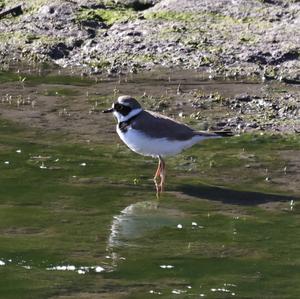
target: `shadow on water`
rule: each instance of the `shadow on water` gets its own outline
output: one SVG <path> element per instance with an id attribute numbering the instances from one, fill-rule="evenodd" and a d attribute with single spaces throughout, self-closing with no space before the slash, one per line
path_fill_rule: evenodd
<path id="1" fill-rule="evenodd" d="M 220 187 L 216 187 L 204 185 L 197 185 L 199 186 L 185 184 L 177 188 L 176 192 L 177 191 L 181 192 L 187 195 L 199 198 L 204 198 L 209 200 L 218 201 L 226 204 L 230 204 L 246 206 L 252 206 L 266 203 L 271 202 L 287 202 L 293 200 L 299 200 L 299 198 L 291 196 L 279 195 L 248 191 L 240 191 L 228 189 Z"/>

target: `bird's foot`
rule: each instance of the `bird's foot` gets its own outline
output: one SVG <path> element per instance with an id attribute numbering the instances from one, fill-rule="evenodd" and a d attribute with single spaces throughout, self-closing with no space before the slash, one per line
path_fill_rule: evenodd
<path id="1" fill-rule="evenodd" d="M 154 181 L 156 189 L 156 196 L 159 200 L 161 194 L 164 190 L 164 182 L 162 181 L 158 182 L 155 178 Z"/>
<path id="2" fill-rule="evenodd" d="M 159 184 L 156 178 L 153 179 L 153 180 L 155 184 L 156 192 L 156 196 L 158 200 L 160 197 L 161 189 L 160 182 Z"/>
<path id="3" fill-rule="evenodd" d="M 159 161 L 157 170 L 154 177 L 154 181 L 156 189 L 156 196 L 159 200 L 160 194 L 164 191 L 165 173 L 165 162 L 161 159 L 163 158 L 159 157 Z M 159 183 L 158 181 L 158 176 L 160 179 Z"/>

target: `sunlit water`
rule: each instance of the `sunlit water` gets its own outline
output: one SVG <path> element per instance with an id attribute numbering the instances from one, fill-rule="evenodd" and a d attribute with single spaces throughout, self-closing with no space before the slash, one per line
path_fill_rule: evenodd
<path id="1" fill-rule="evenodd" d="M 33 123 L 34 129 L 28 125 L 18 125 L 1 119 L 0 127 L 0 298 L 226 298 L 298 298 L 300 294 L 299 276 L 300 268 L 299 205 L 299 190 L 293 182 L 299 181 L 299 137 L 279 137 L 252 135 L 239 136 L 227 141 L 220 140 L 195 147 L 180 155 L 167 161 L 168 165 L 167 191 L 161 199 L 156 199 L 152 178 L 156 165 L 156 161 L 136 155 L 125 148 L 110 132 L 113 128 L 113 120 L 104 120 L 105 127 L 99 130 L 97 139 L 74 130 L 63 132 Z M 75 87 L 70 98 L 65 95 L 55 113 L 63 113 L 63 101 L 79 101 L 83 92 L 95 92 L 94 84 L 79 88 L 79 96 L 74 93 L 78 86 L 73 82 L 68 83 Z M 53 90 L 57 87 L 58 81 L 47 85 L 45 81 L 23 87 L 26 93 L 44 89 Z M 141 79 L 136 85 L 145 86 L 146 82 Z M 9 104 L 4 103 L 3 109 L 9 109 Z M 9 90 L 7 83 L 3 83 L 4 89 Z M 91 114 L 98 119 L 103 116 Z"/>

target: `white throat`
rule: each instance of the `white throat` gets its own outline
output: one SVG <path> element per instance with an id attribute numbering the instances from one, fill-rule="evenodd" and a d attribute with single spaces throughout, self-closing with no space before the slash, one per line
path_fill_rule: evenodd
<path id="1" fill-rule="evenodd" d="M 136 109 L 135 109 L 130 112 L 130 113 L 125 116 L 120 113 L 116 111 L 113 112 L 114 116 L 117 118 L 118 122 L 119 123 L 125 121 L 126 121 L 132 117 L 140 113 L 143 110 L 140 108 Z"/>

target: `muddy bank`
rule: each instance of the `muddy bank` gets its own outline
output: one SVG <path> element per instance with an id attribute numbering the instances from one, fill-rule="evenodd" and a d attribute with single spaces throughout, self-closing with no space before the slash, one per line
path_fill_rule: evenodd
<path id="1" fill-rule="evenodd" d="M 44 62 L 66 67 L 78 67 L 89 73 L 109 73 L 134 72 L 153 69 L 157 67 L 193 69 L 204 69 L 209 72 L 211 77 L 222 76 L 232 77 L 249 76 L 258 76 L 264 80 L 275 79 L 291 83 L 300 83 L 300 36 L 299 32 L 300 20 L 300 3 L 296 0 L 283 0 L 261 1 L 257 0 L 241 1 L 222 0 L 218 1 L 141 0 L 115 1 L 66 1 L 32 0 L 23 5 L 23 14 L 17 17 L 7 16 L 0 19 L 0 59 L 3 65 L 18 61 L 26 61 L 34 64 Z M 3 10 L 19 2 L 2 0 L 0 4 Z"/>
<path id="2" fill-rule="evenodd" d="M 37 73 L 30 73 L 30 69 L 19 74 L 4 72 L 0 72 L 0 117 L 32 127 L 40 128 L 46 131 L 54 131 L 65 132 L 82 140 L 103 141 L 103 135 L 107 141 L 117 137 L 114 130 L 115 122 L 112 117 L 108 117 L 100 112 L 110 106 L 119 95 L 130 94 L 136 97 L 146 109 L 153 110 L 172 117 L 193 127 L 198 130 L 217 130 L 228 129 L 237 133 L 252 132 L 276 132 L 296 134 L 300 132 L 300 87 L 277 82 L 263 83 L 254 81 L 222 80 L 209 80 L 205 74 L 191 71 L 149 72 L 111 78 L 65 76 L 56 71 Z"/>

